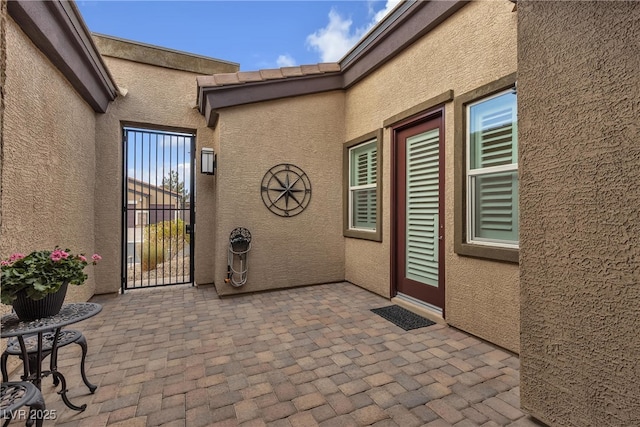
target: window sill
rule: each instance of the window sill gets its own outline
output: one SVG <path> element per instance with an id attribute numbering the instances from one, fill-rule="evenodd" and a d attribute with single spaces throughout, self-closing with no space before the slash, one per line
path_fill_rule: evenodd
<path id="1" fill-rule="evenodd" d="M 368 240 L 372 241 L 381 242 L 382 240 L 380 231 L 367 231 L 348 229 L 343 231 L 344 237 L 361 239 L 364 240 Z"/>
<path id="2" fill-rule="evenodd" d="M 519 249 L 511 248 L 503 248 L 476 244 L 460 243 L 456 243 L 455 248 L 455 252 L 459 255 L 480 258 L 498 261 L 514 263 L 519 264 Z"/>

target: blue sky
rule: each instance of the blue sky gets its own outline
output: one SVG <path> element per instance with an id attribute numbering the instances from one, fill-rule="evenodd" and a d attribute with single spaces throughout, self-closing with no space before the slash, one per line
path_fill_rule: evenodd
<path id="1" fill-rule="evenodd" d="M 111 1 L 77 0 L 77 4 L 90 30 L 99 33 L 239 63 L 242 71 L 306 64 L 337 61 L 378 21 L 397 4 L 398 0 L 375 0 L 344 1 L 336 0 L 310 1 Z"/>

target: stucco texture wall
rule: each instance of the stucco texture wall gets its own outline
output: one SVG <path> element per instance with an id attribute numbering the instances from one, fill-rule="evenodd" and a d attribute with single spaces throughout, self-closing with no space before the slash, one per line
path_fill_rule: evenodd
<path id="1" fill-rule="evenodd" d="M 346 98 L 346 141 L 381 127 L 384 120 L 451 89 L 458 95 L 474 89 L 516 71 L 516 15 L 513 11 L 514 4 L 506 0 L 495 2 L 472 2 L 463 8 L 384 66 L 348 91 Z M 454 210 L 453 131 L 455 121 L 460 119 L 453 116 L 453 104 L 448 102 L 445 113 L 445 174 L 446 256 L 445 260 L 446 278 L 446 320 L 451 324 L 514 351 L 519 349 L 519 283 L 517 265 L 459 256 L 454 253 Z M 383 145 L 383 242 L 379 243 L 346 238 L 346 280 L 385 296 L 390 296 L 390 255 L 392 241 L 390 232 L 391 190 L 391 148 L 390 130 L 385 129 Z"/>
<path id="2" fill-rule="evenodd" d="M 218 124 L 220 135 L 219 167 L 217 177 L 217 236 L 215 256 L 216 274 L 216 289 L 220 295 L 339 281 L 344 280 L 344 240 L 342 236 L 342 144 L 344 140 L 344 93 L 337 91 L 320 94 L 265 102 L 221 110 Z M 260 192 L 262 178 L 270 168 L 281 163 L 291 163 L 301 168 L 309 177 L 312 188 L 311 200 L 306 210 L 295 216 L 287 218 L 274 215 L 263 203 Z M 246 227 L 252 234 L 252 248 L 248 255 L 249 269 L 247 283 L 239 289 L 223 282 L 227 269 L 228 234 L 236 227 Z"/>
<path id="3" fill-rule="evenodd" d="M 4 119 L 5 97 L 6 56 L 6 35 L 7 5 L 7 0 L 0 0 L 0 231 L 2 227 L 2 184 L 4 160 Z M 11 309 L 7 306 L 0 304 L 0 315 L 3 315 Z"/>
<path id="4" fill-rule="evenodd" d="M 96 293 L 118 292 L 120 288 L 121 254 L 123 145 L 122 140 L 122 122 L 132 123 L 139 127 L 157 130 L 168 127 L 194 131 L 196 135 L 196 153 L 197 171 L 199 171 L 199 157 L 200 147 L 214 147 L 214 131 L 206 127 L 204 119 L 196 109 L 196 74 L 149 65 L 111 57 L 103 57 L 118 87 L 127 90 L 126 96 L 119 96 L 106 113 L 98 118 L 96 132 L 98 162 L 96 176 L 96 237 L 98 248 L 104 258 L 102 263 L 96 267 L 100 278 L 97 284 Z M 213 283 L 213 244 L 215 234 L 212 218 L 214 210 L 214 199 L 212 194 L 215 178 L 196 173 L 196 189 L 195 280 L 198 284 Z"/>
<path id="5" fill-rule="evenodd" d="M 32 43 L 12 19 L 5 20 L 6 42 L 6 78 L 4 86 L 5 106 L 3 125 L 2 190 L 2 220 L 0 244 L 0 255 L 4 258 L 15 252 L 29 253 L 34 250 L 53 249 L 56 245 L 90 255 L 95 251 L 94 229 L 95 113 L 80 97 L 64 77 Z M 94 294 L 95 284 L 93 268 L 88 267 L 89 280 L 82 286 L 69 286 L 66 301 L 86 301 Z"/>
<path id="6" fill-rule="evenodd" d="M 640 426 L 640 245 L 640 147 L 638 119 L 640 108 L 640 2 L 540 2 L 518 1 L 520 163 L 522 331 L 521 352 L 521 406 L 536 417 L 552 426 Z"/>

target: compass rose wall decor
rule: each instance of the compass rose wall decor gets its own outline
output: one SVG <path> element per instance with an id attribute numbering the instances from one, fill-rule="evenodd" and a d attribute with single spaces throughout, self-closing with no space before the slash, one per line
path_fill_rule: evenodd
<path id="1" fill-rule="evenodd" d="M 303 170 L 296 166 L 291 164 L 283 163 L 273 167 L 264 175 L 261 185 L 261 191 L 262 199 L 265 205 L 270 211 L 279 216 L 286 217 L 291 217 L 299 214 L 308 206 L 311 196 L 311 184 L 309 178 Z"/>

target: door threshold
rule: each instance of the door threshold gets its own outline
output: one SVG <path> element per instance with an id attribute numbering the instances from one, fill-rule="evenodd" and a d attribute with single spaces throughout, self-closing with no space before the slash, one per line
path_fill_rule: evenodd
<path id="1" fill-rule="evenodd" d="M 440 324 L 448 324 L 442 315 L 442 309 L 407 295 L 399 293 L 395 297 L 391 298 L 391 302 L 400 306 L 414 313 Z"/>

